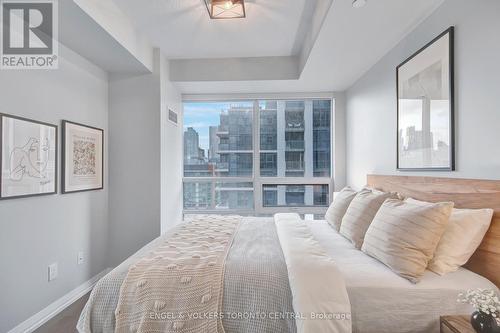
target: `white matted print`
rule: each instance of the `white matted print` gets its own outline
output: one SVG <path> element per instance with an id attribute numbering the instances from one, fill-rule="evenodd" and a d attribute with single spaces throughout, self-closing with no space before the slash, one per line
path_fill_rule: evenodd
<path id="1" fill-rule="evenodd" d="M 5 199 L 57 193 L 57 126 L 6 114 L 0 114 L 1 126 L 0 146 L 1 160 L 0 198 Z"/>
<path id="2" fill-rule="evenodd" d="M 64 193 L 103 189 L 103 130 L 88 126 L 67 121 L 63 121 L 62 125 L 63 131 L 63 185 L 62 192 Z"/>
<path id="3" fill-rule="evenodd" d="M 398 170 L 454 170 L 454 157 L 453 98 L 453 27 L 443 33 L 407 60 L 397 68 L 398 88 Z"/>

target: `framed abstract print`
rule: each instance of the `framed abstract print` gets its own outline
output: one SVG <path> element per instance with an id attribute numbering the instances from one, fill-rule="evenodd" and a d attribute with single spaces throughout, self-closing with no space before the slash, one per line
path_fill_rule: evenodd
<path id="1" fill-rule="evenodd" d="M 62 136 L 63 140 L 62 149 L 62 193 L 68 193 L 103 189 L 104 157 L 104 130 L 97 128 L 64 120 L 62 121 Z"/>
<path id="2" fill-rule="evenodd" d="M 454 28 L 450 27 L 436 38 L 397 67 L 397 166 L 398 170 L 445 170 L 450 171 L 455 169 L 454 124 L 454 55 L 453 51 L 454 39 Z"/>
<path id="3" fill-rule="evenodd" d="M 0 189 L 0 199 L 7 199 L 52 194 L 57 193 L 57 126 L 25 118 L 0 113 L 0 146 L 1 166 Z"/>

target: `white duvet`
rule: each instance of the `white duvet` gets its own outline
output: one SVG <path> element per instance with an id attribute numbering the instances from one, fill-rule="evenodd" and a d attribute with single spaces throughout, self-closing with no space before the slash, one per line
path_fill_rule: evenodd
<path id="1" fill-rule="evenodd" d="M 343 276 L 335 263 L 322 246 L 313 236 L 309 227 L 297 214 L 276 214 L 274 218 L 278 236 L 283 252 L 288 272 L 290 286 L 293 297 L 293 306 L 296 317 L 297 333 L 351 333 L 351 308 Z"/>

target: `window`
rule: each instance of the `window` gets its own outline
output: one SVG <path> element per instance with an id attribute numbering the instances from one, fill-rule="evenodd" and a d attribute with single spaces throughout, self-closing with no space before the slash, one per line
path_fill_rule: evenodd
<path id="1" fill-rule="evenodd" d="M 253 210 L 253 184 L 250 182 L 244 182 L 240 183 L 232 182 L 217 182 L 215 186 L 216 195 L 215 196 L 216 199 L 215 204 L 216 209 L 229 210 Z"/>
<path id="2" fill-rule="evenodd" d="M 261 215 L 274 213 L 280 207 L 298 207 L 305 213 L 322 213 L 329 204 L 331 185 L 331 128 L 332 101 L 328 99 L 314 99 L 309 100 L 254 100 L 231 102 L 184 102 L 184 210 L 196 212 L 235 212 Z"/>
<path id="3" fill-rule="evenodd" d="M 253 171 L 253 134 L 252 130 L 253 118 L 253 102 L 242 102 L 236 103 L 185 103 L 184 155 L 184 177 L 235 177 L 243 176 L 252 177 Z"/>
<path id="4" fill-rule="evenodd" d="M 263 201 L 264 207 L 277 207 L 290 206 L 294 207 L 311 206 L 316 206 L 323 207 L 329 204 L 329 185 L 263 185 Z"/>
<path id="5" fill-rule="evenodd" d="M 261 153 L 260 156 L 260 172 L 261 176 L 277 176 L 277 154 L 275 153 Z"/>

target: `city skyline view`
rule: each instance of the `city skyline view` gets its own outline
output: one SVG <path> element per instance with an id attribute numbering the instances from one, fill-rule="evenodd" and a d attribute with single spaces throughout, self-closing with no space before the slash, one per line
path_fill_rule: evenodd
<path id="1" fill-rule="evenodd" d="M 331 174 L 331 100 L 255 100 L 232 102 L 185 102 L 184 115 L 184 204 L 186 209 L 195 210 L 245 209 L 252 210 L 257 206 L 269 207 L 290 206 L 326 206 L 329 201 L 329 182 Z M 285 185 L 277 183 L 264 184 L 259 188 L 254 188 L 254 179 L 282 179 L 291 177 L 304 180 Z M 311 179 L 320 177 L 326 178 L 325 184 L 311 185 Z M 259 192 L 262 201 L 255 203 L 255 191 Z M 223 181 L 227 177 L 240 178 L 241 181 Z M 259 142 L 254 147 L 254 136 L 257 132 Z"/>
<path id="2" fill-rule="evenodd" d="M 184 119 L 183 130 L 185 131 L 190 127 L 194 129 L 199 135 L 199 147 L 205 150 L 205 154 L 207 155 L 209 147 L 209 126 L 218 126 L 220 119 L 220 113 L 231 108 L 231 106 L 245 106 L 252 107 L 252 102 L 186 102 L 184 105 Z"/>

